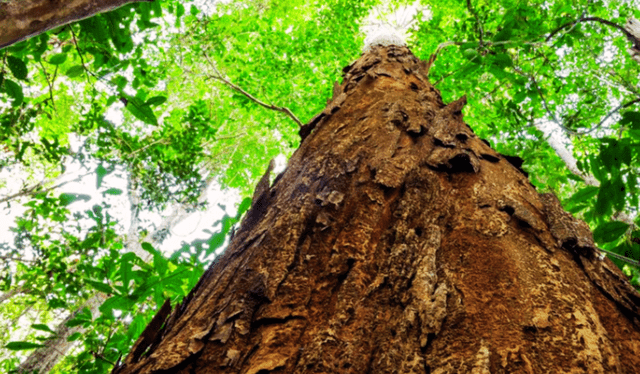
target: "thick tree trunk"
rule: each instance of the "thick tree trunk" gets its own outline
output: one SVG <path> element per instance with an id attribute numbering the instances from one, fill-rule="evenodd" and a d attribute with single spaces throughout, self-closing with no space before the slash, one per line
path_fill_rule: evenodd
<path id="1" fill-rule="evenodd" d="M 84 19 L 120 7 L 129 3 L 140 2 L 151 2 L 155 0 L 22 0 L 2 0 L 0 4 L 0 49 L 59 26 Z"/>
<path id="2" fill-rule="evenodd" d="M 169 316 L 168 304 L 161 309 L 116 373 L 474 373 L 636 373 L 640 365 L 640 297 L 610 260 L 600 260 L 586 225 L 563 211 L 554 195 L 537 193 L 521 170 L 478 138 L 461 119 L 465 97 L 446 105 L 427 79 L 424 65 L 404 47 L 376 47 L 345 70 L 345 77 L 327 108 L 300 131 L 303 136 L 316 126 L 290 160 L 287 170 L 258 197 L 223 256 L 210 267 L 189 297 Z"/>

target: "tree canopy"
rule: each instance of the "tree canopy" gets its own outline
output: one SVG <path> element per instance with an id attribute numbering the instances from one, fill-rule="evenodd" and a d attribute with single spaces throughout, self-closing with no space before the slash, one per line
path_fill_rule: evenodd
<path id="1" fill-rule="evenodd" d="M 597 243 L 628 276 L 636 287 L 640 286 L 640 235 L 638 214 L 640 143 L 640 65 L 629 49 L 640 44 L 625 27 L 629 19 L 640 18 L 640 9 L 632 1 L 458 1 L 454 2 L 420 1 L 415 3 L 341 0 L 192 2 L 161 0 L 135 3 L 45 32 L 0 50 L 0 197 L 6 216 L 0 248 L 0 339 L 2 343 L 0 371 L 14 370 L 28 355 L 60 336 L 61 323 L 76 330 L 65 339 L 76 344 L 55 367 L 54 372 L 105 373 L 128 351 L 166 298 L 174 305 L 185 297 L 220 250 L 244 211 L 250 206 L 252 191 L 272 158 L 288 157 L 300 143 L 299 127 L 323 109 L 342 70 L 361 54 L 367 24 L 374 15 L 405 31 L 411 51 L 429 64 L 430 79 L 448 103 L 466 94 L 465 121 L 499 152 L 511 156 L 541 192 L 554 192 L 569 211 L 589 223 Z M 177 247 L 166 246 L 176 224 L 195 214 L 209 215 L 219 203 L 223 208 L 206 239 L 193 238 Z M 401 17 L 412 5 L 421 9 L 410 21 Z"/>

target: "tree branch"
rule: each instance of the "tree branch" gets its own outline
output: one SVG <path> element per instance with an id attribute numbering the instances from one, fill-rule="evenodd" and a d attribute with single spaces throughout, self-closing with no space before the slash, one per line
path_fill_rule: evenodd
<path id="1" fill-rule="evenodd" d="M 0 49 L 60 26 L 87 18 L 97 14 L 113 10 L 127 4 L 137 2 L 151 2 L 155 0 L 67 0 L 60 4 L 54 4 L 49 0 L 13 0 L 11 1 L 0 1 Z"/>
<path id="2" fill-rule="evenodd" d="M 616 28 L 624 34 L 629 38 L 633 38 L 633 35 L 626 30 L 626 29 L 619 25 L 613 22 L 597 17 L 583 17 L 575 21 L 570 22 L 559 27 L 553 31 L 548 36 L 545 41 L 547 42 L 553 38 L 556 34 L 567 27 L 571 27 L 579 23 L 588 21 L 597 22 Z"/>
<path id="3" fill-rule="evenodd" d="M 82 178 L 94 173 L 93 171 L 79 176 L 74 179 L 62 182 L 53 186 L 47 188 L 37 189 L 47 183 L 44 181 L 38 183 L 28 188 L 26 188 L 18 192 L 11 195 L 7 195 L 1 198 L 0 199 L 0 203 L 3 203 L 18 197 L 25 196 L 32 196 L 43 192 L 47 192 L 63 186 L 71 182 L 78 182 L 82 180 Z"/>
<path id="4" fill-rule="evenodd" d="M 467 0 L 466 2 L 468 10 L 469 10 L 476 20 L 478 32 L 478 36 L 479 44 L 482 47 L 484 45 L 483 38 L 483 30 L 481 22 L 479 17 L 477 13 L 473 8 L 470 0 Z"/>
<path id="5" fill-rule="evenodd" d="M 430 55 L 429 59 L 426 65 L 426 75 L 428 76 L 430 69 L 434 63 L 437 57 L 441 50 L 449 46 L 454 45 L 458 45 L 462 44 L 458 42 L 448 41 L 449 42 L 442 43 L 439 45 L 434 53 Z"/>
<path id="6" fill-rule="evenodd" d="M 576 135 L 583 135 L 588 134 L 594 131 L 603 125 L 612 115 L 616 113 L 621 109 L 622 109 L 626 108 L 636 103 L 640 102 L 640 99 L 636 99 L 631 101 L 624 104 L 621 104 L 615 108 L 604 117 L 597 125 L 590 129 L 586 131 L 582 132 L 576 132 Z"/>
<path id="7" fill-rule="evenodd" d="M 256 98 L 244 90 L 240 87 L 234 84 L 222 76 L 220 72 L 216 67 L 207 54 L 203 52 L 204 55 L 207 60 L 216 73 L 215 75 L 209 75 L 209 77 L 220 81 L 238 92 L 239 92 L 255 103 L 265 108 L 281 112 L 287 115 L 302 128 L 303 123 L 293 114 L 291 110 L 285 107 L 279 107 L 274 105 L 268 104 Z"/>

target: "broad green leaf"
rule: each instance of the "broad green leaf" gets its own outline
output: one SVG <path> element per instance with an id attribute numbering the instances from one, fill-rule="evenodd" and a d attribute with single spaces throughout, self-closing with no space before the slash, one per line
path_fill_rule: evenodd
<path id="1" fill-rule="evenodd" d="M 119 195 L 123 193 L 124 192 L 120 189 L 116 188 L 109 188 L 108 190 L 104 191 L 104 194 L 117 195 Z"/>
<path id="2" fill-rule="evenodd" d="M 112 296 L 103 303 L 99 308 L 102 313 L 106 315 L 112 315 L 114 309 L 122 311 L 126 311 L 135 303 L 122 296 Z"/>
<path id="3" fill-rule="evenodd" d="M 167 98 L 164 96 L 156 96 L 147 100 L 146 105 L 149 106 L 158 106 L 162 104 L 167 101 Z"/>
<path id="4" fill-rule="evenodd" d="M 76 65 L 67 69 L 66 74 L 69 78 L 74 78 L 80 76 L 84 71 L 85 70 L 83 66 L 81 65 Z"/>
<path id="5" fill-rule="evenodd" d="M 622 119 L 618 122 L 623 125 L 627 125 L 631 128 L 633 129 L 640 130 L 640 112 L 637 112 L 629 111 L 622 114 Z"/>
<path id="6" fill-rule="evenodd" d="M 470 48 L 463 51 L 463 56 L 469 60 L 472 60 L 477 58 L 478 57 L 478 53 L 476 49 L 475 49 Z"/>
<path id="7" fill-rule="evenodd" d="M 239 204 L 237 213 L 236 218 L 238 218 L 243 214 L 250 208 L 251 204 L 251 198 L 247 197 L 248 198 L 244 198 L 240 204 Z"/>
<path id="8" fill-rule="evenodd" d="M 135 97 L 127 96 L 127 103 L 125 108 L 138 119 L 148 124 L 157 125 L 157 119 L 150 106 L 144 103 L 139 99 Z"/>
<path id="9" fill-rule="evenodd" d="M 611 242 L 621 237 L 628 229 L 629 225 L 623 222 L 615 221 L 610 222 L 606 222 L 598 226 L 594 231 L 594 240 L 600 243 L 606 243 Z"/>
<path id="10" fill-rule="evenodd" d="M 70 342 L 79 340 L 82 336 L 83 335 L 79 332 L 75 332 L 67 338 L 67 342 L 68 341 Z"/>
<path id="11" fill-rule="evenodd" d="M 113 294 L 114 292 L 113 288 L 108 284 L 102 282 L 96 281 L 89 279 L 85 279 L 85 282 L 91 286 L 95 289 L 103 293 L 108 294 Z"/>
<path id="12" fill-rule="evenodd" d="M 74 193 L 62 193 L 59 197 L 61 204 L 65 206 L 69 205 L 79 200 L 86 201 L 84 202 L 92 200 L 90 195 Z"/>
<path id="13" fill-rule="evenodd" d="M 12 105 L 15 107 L 19 106 L 23 103 L 24 97 L 22 87 L 18 84 L 8 79 L 3 79 L 3 91 L 6 92 L 9 97 L 13 99 Z"/>
<path id="14" fill-rule="evenodd" d="M 67 54 L 65 53 L 59 53 L 50 57 L 49 61 L 48 62 L 53 65 L 59 65 L 63 64 L 66 60 L 67 58 Z"/>
<path id="15" fill-rule="evenodd" d="M 34 329 L 51 333 L 55 333 L 54 331 L 49 328 L 46 324 L 33 324 L 30 326 Z"/>
<path id="16" fill-rule="evenodd" d="M 24 63 L 22 59 L 12 56 L 7 56 L 7 61 L 9 68 L 14 76 L 18 79 L 25 80 L 27 77 L 28 72 L 26 64 Z"/>
<path id="17" fill-rule="evenodd" d="M 101 186 L 104 178 L 109 172 L 101 163 L 96 169 L 96 173 L 97 177 L 96 182 L 96 187 L 98 190 Z"/>
<path id="18" fill-rule="evenodd" d="M 36 343 L 29 342 L 23 341 L 13 341 L 8 343 L 5 347 L 6 348 L 13 351 L 27 350 L 39 348 L 44 347 L 44 345 Z"/>

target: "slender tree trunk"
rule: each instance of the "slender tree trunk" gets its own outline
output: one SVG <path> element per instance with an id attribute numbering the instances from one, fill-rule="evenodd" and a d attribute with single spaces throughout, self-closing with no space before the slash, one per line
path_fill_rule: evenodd
<path id="1" fill-rule="evenodd" d="M 0 49 L 59 26 L 84 19 L 104 12 L 109 11 L 130 3 L 139 2 L 151 2 L 155 0 L 2 0 L 0 4 Z"/>
<path id="2" fill-rule="evenodd" d="M 554 195 L 537 193 L 521 170 L 480 140 L 462 120 L 464 97 L 445 106 L 438 91 L 428 82 L 425 66 L 404 47 L 376 47 L 345 70 L 345 77 L 327 108 L 302 129 L 303 143 L 290 160 L 287 170 L 258 196 L 226 252 L 204 275 L 191 294 L 172 312 L 166 303 L 114 373 L 514 373 L 636 373 L 640 365 L 640 297 L 610 260 L 601 260 L 586 224 L 563 211 Z"/>
<path id="3" fill-rule="evenodd" d="M 17 373 L 37 373 L 41 374 L 48 373 L 67 353 L 77 342 L 75 341 L 68 341 L 68 338 L 76 332 L 81 332 L 84 330 L 82 326 L 69 327 L 65 324 L 75 317 L 79 311 L 86 307 L 95 315 L 99 313 L 98 308 L 104 301 L 107 298 L 105 294 L 97 293 L 89 299 L 84 305 L 66 318 L 56 327 L 56 337 L 45 342 L 43 347 L 36 350 L 17 368 Z"/>

